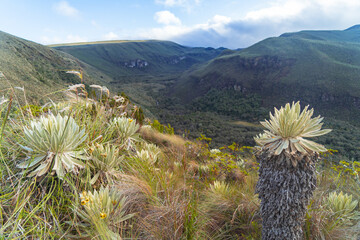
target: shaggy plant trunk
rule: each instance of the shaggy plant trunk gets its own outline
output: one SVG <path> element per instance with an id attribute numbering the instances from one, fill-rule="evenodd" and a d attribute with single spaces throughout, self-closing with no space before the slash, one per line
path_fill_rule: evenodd
<path id="1" fill-rule="evenodd" d="M 260 163 L 259 174 L 259 179 L 256 188 L 256 193 L 258 193 L 261 201 L 260 211 L 262 219 L 262 240 L 298 240 L 303 239 L 303 234 L 302 227 L 310 198 L 311 198 L 316 187 L 316 175 L 315 164 L 318 158 L 317 154 L 306 157 L 309 161 L 302 157 L 295 168 L 291 163 L 291 159 L 283 154 L 276 156 L 268 157 L 268 153 L 266 152 L 257 157 Z"/>

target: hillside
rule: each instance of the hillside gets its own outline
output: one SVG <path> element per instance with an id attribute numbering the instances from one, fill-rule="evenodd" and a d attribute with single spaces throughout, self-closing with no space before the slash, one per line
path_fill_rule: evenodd
<path id="1" fill-rule="evenodd" d="M 57 90 L 66 88 L 70 84 L 81 82 L 77 76 L 65 73 L 66 70 L 77 69 L 83 69 L 85 73 L 84 78 L 88 84 L 93 83 L 105 83 L 111 81 L 108 77 L 90 66 L 78 60 L 70 55 L 39 44 L 19 38 L 9 34 L 0 31 L 0 70 L 7 78 L 13 87 L 24 87 L 29 98 L 35 99 L 40 99 L 46 95 L 57 91 Z M 0 80 L 0 90 L 4 90 L 10 87 L 8 82 L 2 77 Z M 55 95 L 49 95 L 51 98 Z M 43 100 L 49 100 L 46 98 Z"/>
<path id="2" fill-rule="evenodd" d="M 223 49 L 203 48 L 193 48 L 182 46 L 173 42 L 165 41 L 154 41 L 116 41 L 72 44 L 66 45 L 55 45 L 53 48 L 66 52 L 112 76 L 115 82 L 125 75 L 136 75 L 169 73 L 182 71 L 197 63 L 204 62 L 217 56 Z"/>
<path id="3" fill-rule="evenodd" d="M 55 49 L 68 53 L 86 63 L 103 72 L 112 78 L 111 86 L 117 88 L 126 93 L 129 97 L 142 106 L 146 108 L 150 108 L 157 105 L 159 100 L 156 95 L 162 90 L 166 89 L 176 81 L 183 72 L 200 63 L 205 62 L 219 55 L 225 49 L 201 48 L 195 48 L 187 47 L 168 41 L 124 41 L 120 40 L 118 41 L 109 41 L 69 44 L 57 45 L 51 46 Z"/>
<path id="4" fill-rule="evenodd" d="M 332 40 L 317 40 L 299 37 L 307 32 L 301 32 L 297 34 L 285 34 L 277 38 L 269 38 L 241 51 L 216 58 L 196 69 L 183 75 L 181 80 L 175 86 L 177 96 L 185 100 L 193 99 L 204 94 L 212 88 L 234 88 L 241 92 L 249 92 L 261 94 L 265 105 L 281 104 L 285 101 L 294 100 L 301 100 L 307 103 L 326 105 L 330 102 L 332 106 L 346 106 L 351 105 L 356 108 L 360 95 L 360 83 L 359 79 L 360 67 L 360 43 L 341 42 Z M 349 31 L 353 31 L 355 36 L 360 33 L 359 29 L 345 30 L 345 39 L 349 39 Z M 342 31 L 335 31 L 332 35 L 337 34 L 337 40 L 341 35 Z M 312 32 L 313 36 L 317 36 L 317 32 Z M 318 34 L 324 36 L 323 31 Z"/>
<path id="5" fill-rule="evenodd" d="M 335 129 L 335 134 L 340 140 L 329 139 L 325 140 L 331 147 L 342 150 L 344 154 L 358 152 L 360 137 L 359 131 L 360 103 L 360 26 L 355 26 L 343 31 L 304 31 L 296 33 L 287 33 L 277 37 L 266 39 L 248 48 L 234 52 L 230 51 L 191 70 L 184 73 L 181 77 L 168 92 L 168 96 L 172 98 L 176 96 L 180 101 L 179 105 L 184 104 L 193 111 L 202 112 L 209 112 L 220 119 L 226 115 L 232 121 L 239 120 L 251 122 L 256 122 L 264 117 L 262 109 L 270 110 L 275 106 L 279 106 L 285 103 L 300 100 L 303 105 L 309 104 L 317 110 L 315 114 L 320 114 L 326 117 L 328 124 Z M 219 136 L 220 127 L 225 123 L 211 123 L 216 126 L 210 133 L 209 136 Z M 244 139 L 243 134 L 238 134 L 234 131 L 228 131 L 233 139 Z M 171 116 L 167 116 L 175 126 L 180 122 Z M 349 146 L 344 146 L 346 141 Z"/>
<path id="6" fill-rule="evenodd" d="M 291 33 L 285 33 L 280 36 L 281 37 L 297 37 L 306 39 L 319 40 L 330 41 L 351 42 L 356 43 L 360 43 L 360 25 L 355 25 L 343 31 L 339 30 L 335 31 L 336 30 L 324 31 L 326 30 L 320 31 L 303 31 Z"/>

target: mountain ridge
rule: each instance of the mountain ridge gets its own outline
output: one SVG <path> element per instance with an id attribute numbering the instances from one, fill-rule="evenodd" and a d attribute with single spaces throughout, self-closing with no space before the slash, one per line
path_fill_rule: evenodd
<path id="1" fill-rule="evenodd" d="M 168 89 L 167 96 L 179 99 L 178 107 L 182 105 L 199 113 L 197 121 L 209 124 L 208 130 L 203 127 L 199 127 L 209 138 L 225 134 L 226 123 L 222 120 L 228 118 L 232 121 L 238 120 L 250 122 L 256 122 L 267 117 L 266 112 L 290 102 L 300 101 L 302 106 L 309 105 L 315 109 L 315 114 L 325 117 L 327 126 L 335 130 L 321 141 L 329 147 L 336 149 L 348 157 L 360 158 L 359 144 L 360 140 L 359 118 L 360 118 L 360 34 L 358 26 L 353 26 L 347 30 L 337 31 L 303 31 L 295 33 L 287 33 L 279 36 L 265 39 L 249 47 L 236 52 L 221 55 L 186 72 Z M 249 133 L 237 128 L 227 131 L 225 135 L 229 135 L 227 143 L 236 142 L 240 139 L 245 139 L 245 144 L 255 144 L 249 142 L 255 131 L 249 128 Z M 181 121 L 175 119 L 169 114 L 163 120 L 170 119 L 170 123 L 176 127 L 185 128 Z M 201 114 L 217 114 L 219 118 L 210 123 L 201 118 Z M 254 111 L 258 109 L 265 109 L 260 111 Z M 187 116 L 192 116 L 190 111 Z M 197 127 L 191 130 L 196 131 Z"/>
<path id="2" fill-rule="evenodd" d="M 351 42 L 360 43 L 360 24 L 359 24 L 348 28 L 344 30 L 305 30 L 297 32 L 293 32 L 281 34 L 280 37 L 295 37 L 306 38 L 316 40 L 336 41 L 343 42 Z"/>
<path id="3" fill-rule="evenodd" d="M 204 64 L 197 69 L 184 74 L 174 87 L 174 93 L 182 99 L 194 98 L 198 97 L 195 92 L 205 93 L 212 87 L 224 87 L 235 86 L 256 92 L 263 93 L 269 88 L 274 88 L 274 84 L 278 86 L 283 85 L 291 88 L 292 84 L 296 84 L 296 88 L 317 88 L 323 90 L 323 94 L 334 95 L 345 95 L 358 98 L 360 97 L 360 83 L 357 76 L 360 74 L 360 44 L 356 43 L 315 40 L 297 37 L 288 37 L 268 38 L 248 48 L 232 54 L 218 57 Z M 185 91 L 187 96 L 183 97 Z"/>
<path id="4" fill-rule="evenodd" d="M 181 71 L 188 68 L 193 64 L 210 59 L 218 55 L 223 49 L 217 50 L 213 48 L 194 48 L 186 47 L 170 41 L 149 40 L 129 41 L 118 40 L 116 41 L 108 41 L 89 43 L 76 43 L 76 45 L 69 45 L 55 46 L 54 48 L 68 53 L 93 66 L 114 76 L 121 74 L 153 73 L 177 71 Z M 137 59 L 147 61 L 149 65 L 139 71 L 139 69 L 133 68 L 129 72 L 125 63 Z"/>
<path id="5" fill-rule="evenodd" d="M 102 84 L 110 81 L 107 76 L 99 72 L 93 68 L 70 55 L 42 45 L 37 43 L 20 38 L 4 32 L 0 30 L 0 70 L 7 78 L 13 87 L 24 87 L 29 98 L 34 100 L 38 100 L 47 95 L 54 97 L 52 93 L 65 88 L 69 85 L 79 83 L 80 79 L 76 75 L 67 74 L 66 71 L 74 69 L 83 69 L 87 84 L 95 83 Z M 4 78 L 0 78 L 1 90 L 9 88 L 9 83 Z M 44 101 L 47 99 L 41 99 Z"/>
<path id="6" fill-rule="evenodd" d="M 184 72 L 196 65 L 211 59 L 217 56 L 225 50 L 222 48 L 217 49 L 211 48 L 194 48 L 188 47 L 169 41 L 148 40 L 150 41 L 116 41 L 104 42 L 100 44 L 88 44 L 86 43 L 74 45 L 53 47 L 56 49 L 68 53 L 108 75 L 112 78 L 111 83 L 111 87 L 116 87 L 127 93 L 134 101 L 144 107 L 150 107 L 156 105 L 158 101 L 155 96 L 161 89 L 165 89 L 175 81 Z"/>
<path id="7" fill-rule="evenodd" d="M 94 73 L 88 72 L 86 77 L 96 79 L 102 84 L 107 84 L 110 88 L 125 92 L 131 99 L 151 112 L 153 117 L 169 123 L 181 131 L 190 132 L 190 137 L 197 137 L 201 132 L 214 139 L 215 147 L 234 142 L 247 145 L 254 145 L 252 138 L 259 130 L 256 124 L 250 124 L 263 119 L 268 111 L 289 102 L 301 100 L 302 107 L 308 104 L 316 109 L 316 113 L 325 116 L 338 139 L 327 137 L 321 142 L 350 155 L 360 157 L 359 145 L 348 142 L 354 139 L 360 143 L 360 124 L 356 121 L 360 116 L 360 45 L 357 38 L 360 32 L 358 26 L 354 26 L 342 31 L 303 31 L 295 33 L 286 33 L 280 36 L 266 39 L 244 49 L 238 50 L 203 48 L 190 48 L 168 41 L 119 41 L 96 44 L 81 44 L 51 48 L 35 45 L 25 42 L 11 50 L 16 59 L 29 60 L 34 66 L 26 73 L 39 72 L 44 77 L 55 71 L 69 67 L 82 67 L 88 70 L 92 69 Z M 61 86 L 66 86 L 69 76 L 59 76 L 54 74 Z M 25 54 L 26 44 L 30 44 L 34 54 Z M 35 51 L 44 58 L 33 60 L 30 55 L 36 55 Z M 39 82 L 39 75 L 35 77 L 27 82 Z M 55 64 L 66 60 L 74 65 Z M 49 63 L 55 65 L 43 70 Z M 356 137 L 348 137 L 352 131 Z M 48 89 L 54 86 L 49 81 Z M 240 121 L 242 124 L 233 124 Z"/>

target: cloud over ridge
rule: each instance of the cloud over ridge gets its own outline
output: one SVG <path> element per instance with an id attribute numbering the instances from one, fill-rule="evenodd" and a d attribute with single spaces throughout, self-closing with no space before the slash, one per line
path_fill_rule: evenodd
<path id="1" fill-rule="evenodd" d="M 61 1 L 56 3 L 55 2 L 54 7 L 55 11 L 60 14 L 65 16 L 72 17 L 77 16 L 79 13 L 79 11 L 75 8 L 70 5 L 67 1 Z"/>
<path id="2" fill-rule="evenodd" d="M 172 13 L 171 12 L 166 10 L 167 11 L 160 11 L 155 13 L 154 18 L 158 23 L 167 25 L 176 24 L 174 25 L 179 25 L 181 24 L 181 20 Z"/>
<path id="3" fill-rule="evenodd" d="M 240 48 L 247 47 L 265 38 L 270 37 L 277 36 L 285 32 L 291 32 L 303 30 L 312 30 L 327 29 L 332 26 L 330 29 L 344 29 L 353 25 L 360 23 L 360 1 L 354 0 L 306 0 L 302 1 L 294 0 L 274 0 L 268 2 L 267 6 L 251 11 L 235 19 L 219 14 L 214 16 L 206 22 L 190 26 L 179 25 L 175 26 L 166 26 L 159 28 L 153 28 L 140 34 L 141 37 L 162 39 L 175 41 L 181 44 L 192 46 L 207 46 L 218 47 L 222 46 L 230 48 Z M 178 4 L 185 4 L 186 0 L 155 0 L 171 6 Z"/>

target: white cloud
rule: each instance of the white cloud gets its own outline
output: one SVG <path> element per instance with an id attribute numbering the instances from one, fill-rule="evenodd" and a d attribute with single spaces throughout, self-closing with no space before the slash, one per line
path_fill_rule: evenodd
<path id="1" fill-rule="evenodd" d="M 216 15 L 209 19 L 194 25 L 185 25 L 179 18 L 169 11 L 162 11 L 155 13 L 154 18 L 157 22 L 165 25 L 150 29 L 135 30 L 117 30 L 117 34 L 121 35 L 122 38 L 133 39 L 158 39 L 175 41 L 181 44 L 192 46 L 203 46 L 237 48 L 246 47 L 268 37 L 278 36 L 285 32 L 292 32 L 302 30 L 329 30 L 344 29 L 356 24 L 360 23 L 360 0 L 269 0 L 260 7 L 235 18 L 226 16 L 226 14 Z M 188 10 L 200 5 L 202 2 L 205 7 L 205 1 L 197 0 L 153 0 L 164 7 L 182 7 Z M 64 38 L 48 37 L 43 37 L 43 43 L 54 43 L 84 40 L 86 39 L 76 35 L 71 35 Z M 103 36 L 104 39 L 119 39 L 114 32 L 110 32 Z M 59 32 L 44 32 L 44 36 L 60 36 Z M 62 10 L 62 12 L 67 12 L 67 16 L 74 16 L 74 11 Z M 89 22 L 95 27 L 102 28 L 95 21 Z M 67 7 L 73 8 L 66 2 Z"/>
<path id="2" fill-rule="evenodd" d="M 217 35 L 225 34 L 228 30 L 226 26 L 228 24 L 231 22 L 231 18 L 229 17 L 219 15 L 215 15 L 214 17 L 203 24 L 198 24 L 191 27 L 187 26 L 179 25 L 167 25 L 163 27 L 159 28 L 155 28 L 148 30 L 142 31 L 140 34 L 140 38 L 153 39 L 175 40 L 179 39 L 198 31 L 205 33 L 206 32 L 210 32 Z"/>
<path id="3" fill-rule="evenodd" d="M 217 15 L 203 23 L 191 26 L 179 25 L 167 25 L 163 27 L 143 31 L 139 33 L 139 37 L 151 39 L 159 39 L 176 41 L 181 44 L 193 46 L 207 46 L 218 47 L 222 46 L 232 48 L 246 47 L 268 37 L 278 36 L 285 32 L 291 32 L 303 30 L 341 30 L 360 23 L 360 1 L 355 0 L 272 0 L 267 2 L 266 7 L 259 8 L 249 12 L 236 19 L 232 19 L 226 16 Z M 188 0 L 157 0 L 155 1 L 167 6 L 184 6 L 190 2 L 195 2 Z"/>
<path id="4" fill-rule="evenodd" d="M 230 23 L 232 18 L 220 15 L 215 15 L 212 19 L 208 20 L 208 22 L 204 24 L 200 24 L 195 26 L 197 29 L 209 30 L 211 29 L 221 34 L 222 34 L 226 33 L 228 29 L 227 29 L 226 25 Z"/>
<path id="5" fill-rule="evenodd" d="M 279 0 L 271 2 L 270 7 L 263 8 L 247 13 L 243 20 L 247 22 L 268 22 L 268 21 L 285 25 L 291 23 L 301 28 L 304 27 L 308 27 L 313 28 L 320 25 L 329 27 L 334 26 L 344 26 L 344 24 L 351 25 L 359 22 L 360 18 L 359 12 L 360 8 L 360 1 L 356 0 L 305 0 L 301 1 L 295 0 Z"/>
<path id="6" fill-rule="evenodd" d="M 264 8 L 247 13 L 244 19 L 244 20 L 251 21 L 259 21 L 264 19 L 268 19 L 274 21 L 279 22 L 285 19 L 292 18 L 290 17 L 298 16 L 307 6 L 308 8 L 309 2 L 307 1 L 296 1 L 293 0 L 289 1 L 284 1 L 276 3 L 277 4 L 272 4 L 272 6 L 267 8 Z"/>
<path id="7" fill-rule="evenodd" d="M 179 25 L 178 26 L 172 25 L 166 25 L 166 26 L 159 28 L 155 28 L 148 30 L 144 30 L 140 32 L 139 33 L 139 38 L 142 39 L 152 39 L 167 40 L 171 40 L 179 36 L 189 33 L 193 30 L 193 28 Z"/>
<path id="8" fill-rule="evenodd" d="M 119 39 L 119 36 L 113 32 L 110 32 L 106 34 L 103 36 L 104 41 L 105 40 L 115 40 Z"/>
<path id="9" fill-rule="evenodd" d="M 77 16 L 79 13 L 79 11 L 75 8 L 70 5 L 67 1 L 61 1 L 55 4 L 54 3 L 54 8 L 56 11 L 58 13 L 65 16 L 72 17 Z"/>
<path id="10" fill-rule="evenodd" d="M 167 25 L 176 24 L 174 25 L 179 25 L 181 24 L 181 20 L 174 15 L 174 14 L 169 11 L 160 11 L 155 13 L 154 18 L 158 23 Z"/>

